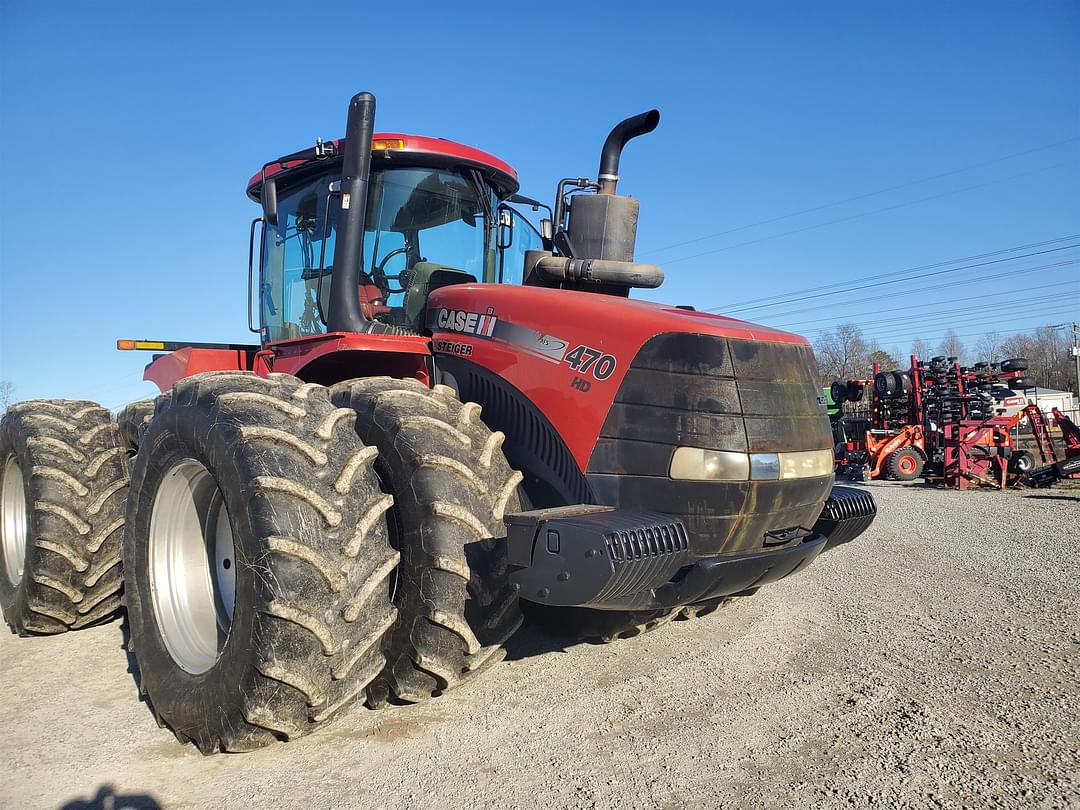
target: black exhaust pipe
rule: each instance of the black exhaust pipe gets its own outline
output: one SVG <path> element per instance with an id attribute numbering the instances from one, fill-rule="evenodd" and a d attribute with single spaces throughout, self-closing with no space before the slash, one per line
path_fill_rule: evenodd
<path id="1" fill-rule="evenodd" d="M 350 102 L 344 148 L 340 206 L 337 222 L 331 293 L 327 325 L 328 331 L 365 332 L 371 324 L 361 311 L 358 290 L 363 264 L 363 245 L 371 161 L 376 101 L 372 93 L 362 92 L 355 95 Z"/>
<path id="2" fill-rule="evenodd" d="M 627 142 L 633 138 L 652 132 L 657 126 L 660 120 L 659 110 L 654 109 L 624 120 L 613 128 L 605 141 L 602 149 L 598 180 L 600 194 L 614 194 L 619 178 L 618 172 L 621 153 Z"/>

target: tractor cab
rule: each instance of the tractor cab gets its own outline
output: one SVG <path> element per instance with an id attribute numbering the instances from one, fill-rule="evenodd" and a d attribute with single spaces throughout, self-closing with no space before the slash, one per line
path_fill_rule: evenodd
<path id="1" fill-rule="evenodd" d="M 504 202 L 518 190 L 515 170 L 492 155 L 450 141 L 419 136 L 392 134 L 373 136 L 359 269 L 354 291 L 362 318 L 382 330 L 417 332 L 422 328 L 428 294 L 439 287 L 468 282 L 520 282 L 523 252 L 540 246 L 540 237 L 529 223 Z M 334 269 L 342 201 L 342 142 L 333 141 L 267 164 L 248 184 L 248 196 L 263 204 L 264 214 L 251 225 L 251 274 L 257 273 L 258 330 L 264 344 L 328 332 L 330 303 L 341 277 Z M 261 240 L 256 244 L 256 225 L 261 225 Z"/>

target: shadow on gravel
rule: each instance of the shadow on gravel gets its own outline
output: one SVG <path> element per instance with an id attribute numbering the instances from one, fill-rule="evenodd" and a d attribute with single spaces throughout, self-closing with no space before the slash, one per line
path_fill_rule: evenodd
<path id="1" fill-rule="evenodd" d="M 580 634 L 553 629 L 548 622 L 531 618 L 522 627 L 506 644 L 506 660 L 511 661 L 521 660 L 551 652 L 565 652 L 568 648 L 583 643 Z"/>
<path id="2" fill-rule="evenodd" d="M 133 793 L 116 793 L 114 786 L 109 784 L 102 784 L 92 798 L 86 800 L 80 799 L 72 799 L 61 805 L 59 810 L 162 810 L 162 806 L 151 794 Z"/>
<path id="3" fill-rule="evenodd" d="M 1021 496 L 1026 499 L 1051 500 L 1067 501 L 1076 502 L 1080 502 L 1080 496 L 1052 495 L 1042 495 L 1033 494 Z"/>
<path id="4" fill-rule="evenodd" d="M 130 648 L 130 627 L 126 613 L 122 609 L 120 613 L 121 639 L 122 651 L 126 658 L 127 671 L 136 686 L 139 700 L 159 725 L 156 715 L 148 700 L 139 687 L 141 683 L 141 674 L 135 657 Z"/>

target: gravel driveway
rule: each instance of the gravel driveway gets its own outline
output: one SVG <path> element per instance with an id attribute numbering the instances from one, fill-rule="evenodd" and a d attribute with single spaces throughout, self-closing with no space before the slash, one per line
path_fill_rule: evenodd
<path id="1" fill-rule="evenodd" d="M 512 643 L 511 658 L 474 685 L 423 705 L 377 712 L 362 709 L 313 736 L 246 755 L 201 756 L 156 726 L 126 669 L 119 623 L 46 639 L 0 638 L 0 806 L 13 807 L 93 806 L 116 791 L 116 807 L 450 808 L 517 807 L 643 808 L 880 806 L 891 807 L 1080 807 L 1080 488 L 1033 493 L 951 492 L 874 482 L 881 515 L 869 533 L 819 560 L 805 572 L 699 620 L 673 623 L 645 636 L 604 646 L 572 642 L 527 627 Z"/>

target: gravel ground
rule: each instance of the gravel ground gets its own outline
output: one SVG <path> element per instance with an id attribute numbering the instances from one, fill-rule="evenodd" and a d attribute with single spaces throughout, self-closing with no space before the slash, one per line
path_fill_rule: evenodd
<path id="1" fill-rule="evenodd" d="M 127 672 L 118 623 L 48 639 L 0 637 L 0 803 L 5 807 L 89 806 L 115 790 L 118 807 L 482 808 L 487 807 L 678 808 L 689 807 L 1080 807 L 1080 488 L 1030 493 L 956 492 L 874 483 L 881 514 L 873 528 L 857 541 L 828 554 L 805 572 L 699 620 L 674 623 L 639 638 L 604 646 L 576 643 L 528 627 L 514 640 L 511 657 L 475 685 L 422 705 L 379 712 L 360 710 L 311 737 L 251 754 L 203 757 L 156 726 Z"/>

